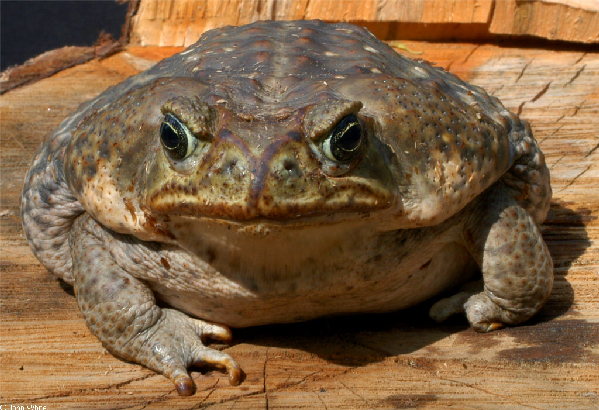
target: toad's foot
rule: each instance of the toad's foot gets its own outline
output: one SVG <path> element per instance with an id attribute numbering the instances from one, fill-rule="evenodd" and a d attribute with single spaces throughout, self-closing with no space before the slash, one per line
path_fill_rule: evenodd
<path id="1" fill-rule="evenodd" d="M 439 323 L 445 321 L 450 317 L 457 314 L 466 314 L 470 323 L 476 331 L 483 332 L 489 332 L 504 327 L 504 323 L 510 323 L 508 318 L 503 317 L 507 312 L 502 311 L 500 307 L 492 302 L 482 291 L 483 285 L 482 281 L 478 281 L 467 284 L 457 293 L 450 297 L 439 300 L 432 306 L 429 312 L 429 317 Z M 485 311 L 487 315 L 480 314 Z M 497 320 L 502 317 L 505 320 Z M 489 317 L 488 313 L 493 313 Z"/>
<path id="2" fill-rule="evenodd" d="M 226 342 L 230 341 L 232 336 L 230 330 L 226 327 L 191 318 L 178 311 L 170 309 L 161 309 L 161 317 L 153 326 L 138 334 L 128 343 L 127 352 L 133 351 L 134 355 L 131 359 L 163 374 L 173 381 L 179 394 L 185 396 L 193 394 L 194 386 L 193 382 L 187 371 L 188 367 L 193 365 L 202 366 L 211 366 L 227 369 L 229 376 L 229 380 L 232 385 L 239 384 L 241 376 L 241 369 L 228 354 L 205 347 L 203 343 L 208 338 Z M 116 355 L 121 353 L 115 351 Z"/>
<path id="3" fill-rule="evenodd" d="M 488 332 L 502 327 L 506 324 L 512 325 L 522 323 L 538 312 L 549 297 L 553 282 L 553 266 L 548 250 L 532 217 L 517 201 L 509 196 L 500 183 L 486 194 L 473 207 L 471 220 L 466 225 L 464 233 L 464 244 L 481 269 L 483 275 L 484 287 L 477 290 L 473 288 L 466 289 L 449 298 L 440 301 L 433 305 L 429 314 L 434 320 L 441 321 L 453 314 L 464 312 L 473 328 L 480 332 Z"/>
<path id="4" fill-rule="evenodd" d="M 83 215 L 75 223 L 71 232 L 70 243 L 72 254 L 75 292 L 79 306 L 89 329 L 115 355 L 144 365 L 151 369 L 161 373 L 173 381 L 180 396 L 193 394 L 194 384 L 186 369 L 193 365 L 209 365 L 228 370 L 230 383 L 234 385 L 240 383 L 241 369 L 228 354 L 205 347 L 203 343 L 208 338 L 224 341 L 231 340 L 231 332 L 227 327 L 193 319 L 178 311 L 158 308 L 153 293 L 148 286 L 125 271 L 115 262 L 104 240 L 112 233 L 100 226 L 89 216 Z"/>

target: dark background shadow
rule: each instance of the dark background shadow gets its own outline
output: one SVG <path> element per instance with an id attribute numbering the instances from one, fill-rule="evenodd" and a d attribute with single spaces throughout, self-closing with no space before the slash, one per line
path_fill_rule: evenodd
<path id="1" fill-rule="evenodd" d="M 1 41 L 0 52 L 0 70 L 23 63 L 28 59 L 47 51 L 65 46 L 91 46 L 98 38 L 102 31 L 110 34 L 116 39 L 120 38 L 121 28 L 125 22 L 128 5 L 109 0 L 99 1 L 11 1 L 1 0 L 0 5 L 0 37 Z"/>
<path id="2" fill-rule="evenodd" d="M 591 244 L 585 226 L 597 217 L 591 216 L 591 210 L 584 208 L 574 208 L 575 203 L 552 202 L 546 219 L 541 228 L 541 232 L 551 254 L 554 265 L 554 287 L 550 299 L 537 316 L 532 319 L 530 323 L 549 321 L 565 314 L 571 307 L 574 301 L 574 292 L 567 280 L 568 273 L 574 261 L 580 257 Z"/>
<path id="3" fill-rule="evenodd" d="M 410 353 L 432 344 L 454 333 L 468 329 L 466 319 L 454 318 L 441 326 L 432 321 L 428 316 L 428 311 L 433 301 L 402 311 L 382 314 L 367 314 L 318 319 L 304 323 L 273 325 L 234 330 L 234 342 L 289 349 L 295 349 L 312 353 L 327 361 L 346 366 L 361 366 L 384 360 L 385 358 Z"/>

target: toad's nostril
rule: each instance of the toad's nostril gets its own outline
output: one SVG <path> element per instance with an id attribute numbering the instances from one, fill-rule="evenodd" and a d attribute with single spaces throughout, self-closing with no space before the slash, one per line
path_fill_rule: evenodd
<path id="1" fill-rule="evenodd" d="M 293 158 L 281 158 L 272 169 L 272 174 L 275 180 L 284 181 L 287 183 L 291 181 L 295 181 L 302 176 L 302 171 L 297 161 Z"/>
<path id="2" fill-rule="evenodd" d="M 237 164 L 237 160 L 235 159 L 228 161 L 227 165 L 226 163 L 226 168 L 229 173 L 230 173 L 236 168 Z"/>
<path id="3" fill-rule="evenodd" d="M 281 165 L 281 169 L 280 173 L 286 180 L 294 179 L 294 180 L 302 176 L 302 171 L 298 163 L 293 159 L 284 159 Z"/>
<path id="4" fill-rule="evenodd" d="M 296 164 L 290 160 L 288 159 L 286 159 L 283 164 L 284 169 L 289 172 L 296 170 Z"/>

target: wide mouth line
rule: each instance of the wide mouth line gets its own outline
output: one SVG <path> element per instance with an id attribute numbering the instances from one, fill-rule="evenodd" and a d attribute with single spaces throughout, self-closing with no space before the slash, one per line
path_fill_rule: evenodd
<path id="1" fill-rule="evenodd" d="M 370 217 L 373 212 L 380 210 L 376 208 L 370 208 L 366 210 L 344 210 L 315 212 L 296 215 L 267 216 L 258 214 L 242 218 L 230 216 L 203 214 L 194 214 L 186 212 L 180 212 L 172 211 L 163 213 L 172 221 L 175 218 L 180 218 L 189 221 L 200 221 L 222 223 L 240 226 L 264 225 L 279 226 L 291 226 L 295 225 L 300 226 L 313 223 L 326 224 L 335 224 L 350 220 L 358 220 Z"/>

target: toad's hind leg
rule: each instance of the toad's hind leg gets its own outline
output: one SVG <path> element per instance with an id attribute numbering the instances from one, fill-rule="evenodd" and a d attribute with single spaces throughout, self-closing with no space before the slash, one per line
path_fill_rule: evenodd
<path id="1" fill-rule="evenodd" d="M 467 248 L 481 269 L 483 275 L 484 289 L 478 293 L 465 291 L 438 302 L 432 307 L 430 314 L 433 319 L 440 321 L 459 310 L 464 311 L 471 325 L 476 331 L 486 332 L 499 328 L 506 324 L 517 324 L 526 321 L 539 311 L 549 297 L 553 282 L 553 267 L 551 257 L 532 216 L 514 199 L 510 196 L 502 183 L 498 184 L 485 193 L 473 210 L 464 230 L 464 241 Z"/>
<path id="2" fill-rule="evenodd" d="M 75 281 L 74 285 L 78 303 L 89 329 L 112 353 L 125 359 L 140 363 L 153 370 L 162 373 L 173 381 L 180 396 L 193 394 L 193 383 L 186 369 L 192 365 L 208 365 L 227 369 L 231 384 L 239 384 L 241 370 L 229 355 L 206 347 L 202 343 L 208 338 L 227 341 L 232 337 L 229 328 L 190 318 L 177 310 L 159 308 L 149 287 L 123 270 L 113 259 L 102 237 L 112 234 L 98 225 L 89 215 L 83 215 L 75 222 L 70 239 Z"/>

